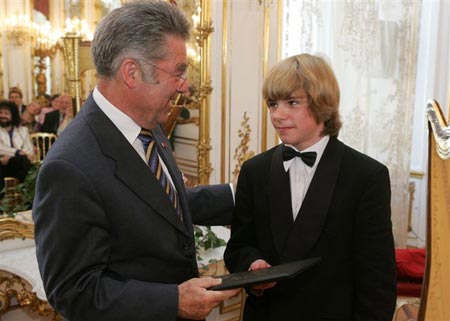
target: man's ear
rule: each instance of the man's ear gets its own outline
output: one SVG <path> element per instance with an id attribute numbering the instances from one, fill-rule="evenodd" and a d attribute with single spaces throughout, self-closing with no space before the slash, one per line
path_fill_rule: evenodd
<path id="1" fill-rule="evenodd" d="M 126 85 L 127 87 L 131 88 L 135 88 L 137 81 L 140 76 L 140 72 L 138 64 L 135 60 L 131 59 L 124 59 L 119 69 L 119 72 L 121 76 L 122 80 Z"/>

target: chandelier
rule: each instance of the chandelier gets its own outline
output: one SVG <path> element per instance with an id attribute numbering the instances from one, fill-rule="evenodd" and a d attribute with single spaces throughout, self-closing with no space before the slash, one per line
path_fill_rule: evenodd
<path id="1" fill-rule="evenodd" d="M 65 25 L 64 34 L 67 35 L 71 35 L 76 36 L 80 38 L 85 41 L 91 41 L 93 38 L 93 33 L 90 29 L 88 22 L 84 19 L 80 19 L 77 17 L 71 18 L 73 19 L 67 18 L 65 21 Z"/>
<path id="2" fill-rule="evenodd" d="M 55 54 L 56 50 L 60 48 L 59 42 L 62 36 L 61 32 L 57 30 L 52 30 L 50 23 L 48 21 L 44 23 L 37 26 L 35 33 L 35 38 L 34 47 L 36 56 L 44 57 L 48 56 L 51 57 Z"/>
<path id="3" fill-rule="evenodd" d="M 31 21 L 28 16 L 24 15 L 11 15 L 5 19 L 4 24 L 8 41 L 12 42 L 16 46 L 21 46 L 32 39 L 35 32 L 37 28 L 36 24 Z"/>

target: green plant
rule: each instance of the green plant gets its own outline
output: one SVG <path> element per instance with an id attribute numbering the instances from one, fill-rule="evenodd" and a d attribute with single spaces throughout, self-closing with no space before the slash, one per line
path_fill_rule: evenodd
<path id="1" fill-rule="evenodd" d="M 35 193 L 36 182 L 39 169 L 39 165 L 34 164 L 30 169 L 27 175 L 22 183 L 18 184 L 14 193 L 15 197 L 8 197 L 5 190 L 1 191 L 6 194 L 5 195 L 0 206 L 0 211 L 5 214 L 13 218 L 15 213 L 31 209 Z"/>
<path id="2" fill-rule="evenodd" d="M 194 233 L 196 248 L 197 259 L 200 263 L 203 259 L 201 256 L 202 251 L 219 247 L 226 245 L 226 241 L 216 235 L 212 230 L 210 226 L 205 226 L 201 227 L 194 224 Z M 212 263 L 211 259 L 208 263 Z"/>

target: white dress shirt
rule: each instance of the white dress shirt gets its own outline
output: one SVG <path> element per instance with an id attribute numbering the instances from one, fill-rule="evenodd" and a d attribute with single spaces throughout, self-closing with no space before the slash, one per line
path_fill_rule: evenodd
<path id="1" fill-rule="evenodd" d="M 21 150 L 25 152 L 30 155 L 34 155 L 34 149 L 27 127 L 23 126 L 14 127 L 12 137 L 12 147 L 11 145 L 11 141 L 8 130 L 4 128 L 0 128 L 0 155 L 15 156 L 16 150 Z"/>
<path id="2" fill-rule="evenodd" d="M 290 160 L 283 162 L 284 168 L 287 173 L 289 171 L 291 195 L 293 218 L 295 222 L 305 196 L 324 151 L 325 148 L 329 140 L 329 135 L 325 136 L 315 144 L 309 147 L 304 150 L 300 151 L 293 146 L 288 144 L 285 145 L 299 152 L 316 152 L 317 154 L 316 161 L 312 167 L 307 166 L 301 159 L 300 157 L 295 157 Z"/>
<path id="3" fill-rule="evenodd" d="M 119 130 L 133 147 L 146 164 L 148 166 L 143 145 L 141 141 L 138 136 L 142 128 L 134 122 L 131 118 L 109 102 L 99 91 L 95 86 L 93 93 L 93 98 L 96 103 L 99 107 L 113 123 Z M 161 166 L 169 180 L 173 188 L 176 189 L 170 174 L 163 160 L 158 154 L 159 159 Z"/>

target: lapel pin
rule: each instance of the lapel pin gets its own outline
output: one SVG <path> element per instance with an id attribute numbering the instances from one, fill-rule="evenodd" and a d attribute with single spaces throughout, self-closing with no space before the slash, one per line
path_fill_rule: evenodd
<path id="1" fill-rule="evenodd" d="M 166 148 L 167 146 L 166 142 L 161 142 L 161 144 L 162 148 Z"/>

